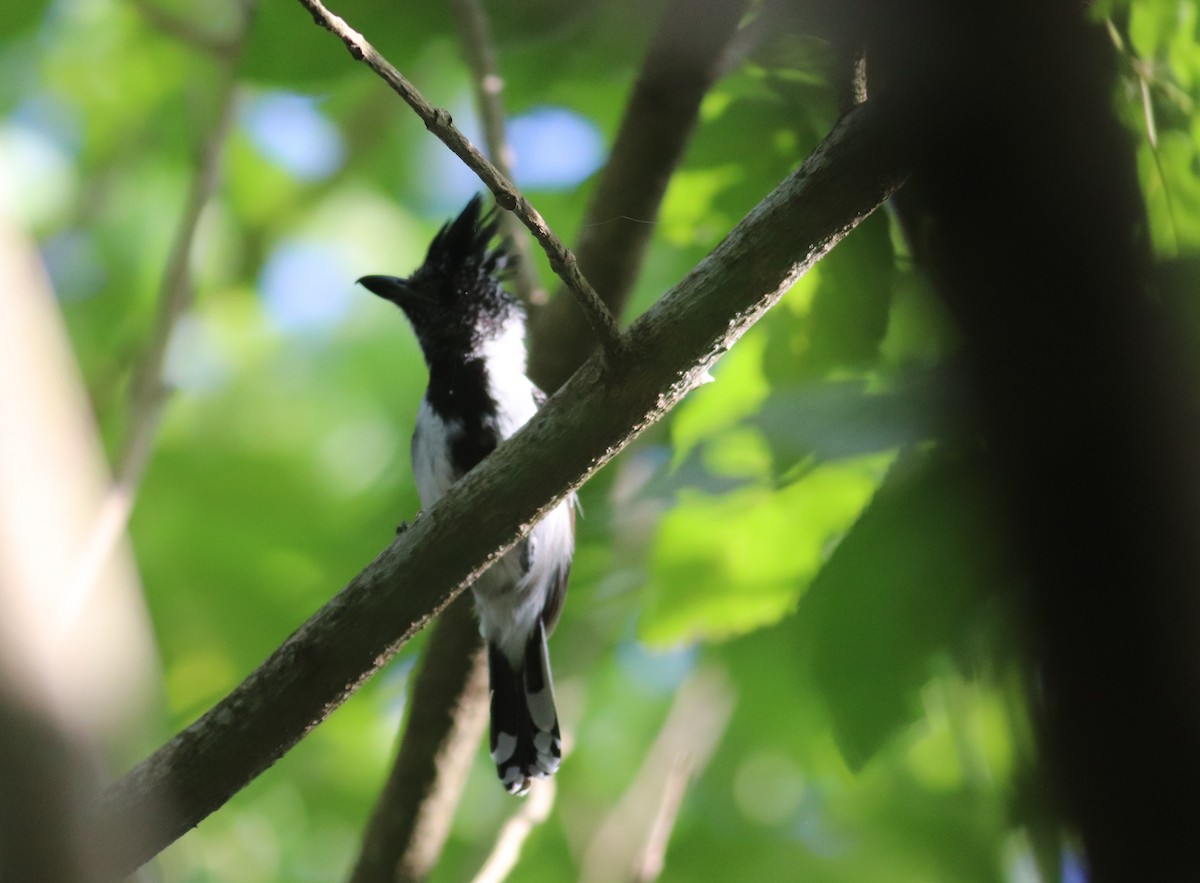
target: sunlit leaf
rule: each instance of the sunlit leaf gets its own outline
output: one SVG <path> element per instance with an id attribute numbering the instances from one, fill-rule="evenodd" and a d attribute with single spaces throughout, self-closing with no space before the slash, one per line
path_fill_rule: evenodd
<path id="1" fill-rule="evenodd" d="M 686 494 L 664 519 L 658 535 L 646 605 L 639 627 L 641 637 L 655 645 L 727 637 L 776 621 L 792 608 L 819 568 L 831 544 L 854 521 L 876 487 L 887 459 L 870 458 L 817 467 L 805 479 L 778 490 L 757 486 L 715 497 Z"/>
<path id="2" fill-rule="evenodd" d="M 978 475 L 968 464 L 950 457 L 919 454 L 902 459 L 859 520 L 840 543 L 816 579 L 798 611 L 799 630 L 813 655 L 813 670 L 832 713 L 837 741 L 849 763 L 857 767 L 869 760 L 897 730 L 919 716 L 918 691 L 932 675 L 935 657 L 952 651 L 969 631 L 970 619 L 1004 578 L 995 519 L 981 491 Z"/>

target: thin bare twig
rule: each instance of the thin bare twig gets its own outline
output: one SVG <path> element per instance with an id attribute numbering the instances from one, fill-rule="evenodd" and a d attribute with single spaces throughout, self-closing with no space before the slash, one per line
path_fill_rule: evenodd
<path id="1" fill-rule="evenodd" d="M 611 311 L 619 316 L 627 303 L 645 256 L 668 182 L 682 158 L 697 120 L 701 101 L 723 68 L 722 61 L 745 6 L 744 0 L 671 0 L 662 13 L 621 121 L 610 154 L 585 213 L 577 249 L 580 263 Z M 579 345 L 586 320 L 571 299 L 555 295 L 546 307 L 534 314 L 530 377 L 544 389 L 554 390 L 588 357 L 588 349 Z"/>
<path id="2" fill-rule="evenodd" d="M 493 849 L 471 883 L 500 883 L 507 878 L 518 861 L 523 844 L 533 830 L 548 819 L 555 801 L 557 787 L 554 779 L 535 780 L 526 799 L 502 827 Z"/>
<path id="3" fill-rule="evenodd" d="M 489 157 L 504 177 L 512 182 L 516 158 L 506 135 L 506 115 L 502 98 L 504 83 L 500 73 L 486 13 L 480 0 L 450 0 L 463 49 L 464 56 L 471 69 L 476 103 L 482 124 Z M 501 219 L 502 232 L 509 238 L 517 257 L 517 290 L 526 304 L 539 305 L 546 303 L 546 295 L 532 261 L 527 232 L 512 212 L 505 212 Z"/>
<path id="4" fill-rule="evenodd" d="M 656 880 L 660 875 L 664 865 L 667 848 L 688 786 L 697 768 L 695 760 L 687 754 L 680 754 L 675 757 L 665 778 L 656 813 L 649 829 L 644 847 L 635 860 L 632 875 L 634 880 L 641 881 Z"/>
<path id="5" fill-rule="evenodd" d="M 190 263 L 201 215 L 218 184 L 221 156 L 235 117 L 237 69 L 248 30 L 250 15 L 248 4 L 239 6 L 243 15 L 242 28 L 231 51 L 223 53 L 216 94 L 217 114 L 198 154 L 192 181 L 159 287 L 157 316 L 144 349 L 131 377 L 128 425 L 116 466 L 113 484 L 105 498 L 61 608 L 60 629 L 64 634 L 79 613 L 127 525 L 143 475 L 153 449 L 153 443 L 169 393 L 162 376 L 171 335 L 181 317 L 191 308 L 194 297 Z"/>
<path id="6" fill-rule="evenodd" d="M 158 5 L 151 0 L 128 0 L 149 25 L 166 35 L 174 38 L 218 59 L 236 60 L 241 51 L 241 47 L 244 42 L 244 24 L 234 35 L 221 35 L 207 31 L 195 23 L 177 15 Z"/>
<path id="7" fill-rule="evenodd" d="M 579 879 L 594 882 L 655 879 L 661 868 L 686 787 L 693 775 L 706 766 L 722 736 L 736 701 L 727 677 L 717 669 L 704 669 L 694 672 L 680 688 L 668 716 L 627 791 L 597 831 L 582 860 Z"/>
<path id="8" fill-rule="evenodd" d="M 506 176 L 484 157 L 453 123 L 450 112 L 429 103 L 417 89 L 360 34 L 318 0 L 299 0 L 313 15 L 314 21 L 340 38 L 354 58 L 367 64 L 415 111 L 430 132 L 437 137 L 468 166 L 493 193 L 498 205 L 514 213 L 532 233 L 546 253 L 552 268 L 576 298 L 608 361 L 616 361 L 625 351 L 624 339 L 612 315 L 580 270 L 575 256 L 552 231 L 542 217 Z"/>

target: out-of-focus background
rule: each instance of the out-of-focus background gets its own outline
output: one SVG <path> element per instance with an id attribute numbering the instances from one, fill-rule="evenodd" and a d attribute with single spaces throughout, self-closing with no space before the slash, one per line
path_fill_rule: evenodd
<path id="1" fill-rule="evenodd" d="M 296 2 L 263 0 L 245 25 L 235 1 L 59 0 L 6 4 L 0 15 L 0 602 L 8 690 L 104 745 L 102 766 L 116 776 L 217 701 L 391 540 L 397 523 L 418 511 L 407 446 L 426 373 L 414 339 L 396 310 L 352 284 L 364 273 L 406 274 L 421 262 L 429 236 L 481 186 L 392 93 Z M 815 268 L 715 368 L 716 382 L 703 386 L 585 487 L 569 602 L 551 648 L 569 747 L 551 814 L 526 840 L 516 880 L 606 879 L 668 830 L 663 880 L 1026 881 L 1081 873 L 1045 799 L 1006 598 L 1013 578 L 969 460 L 956 454 L 962 431 L 953 328 L 913 265 L 894 219 L 879 211 Z M 421 637 L 294 750 L 153 864 L 161 881 L 321 881 L 345 878 L 392 754 Z M 653 28 L 657 3 L 489 3 L 519 184 L 557 232 L 572 243 Z M 820 41 L 782 32 L 762 38 L 704 100 L 697 133 L 669 188 L 626 321 L 650 306 L 817 144 L 837 117 L 829 48 Z M 1156 249 L 1172 258 L 1200 247 L 1200 23 L 1194 1 L 1097 4 L 1124 61 L 1116 105 L 1139 145 L 1140 172 Z M 469 72 L 448 4 L 347 1 L 334 7 L 479 143 Z M 482 744 L 436 880 L 470 879 L 517 804 L 498 787 Z"/>

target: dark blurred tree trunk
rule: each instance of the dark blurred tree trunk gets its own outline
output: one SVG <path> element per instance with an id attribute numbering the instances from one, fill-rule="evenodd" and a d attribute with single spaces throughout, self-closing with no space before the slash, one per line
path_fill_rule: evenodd
<path id="1" fill-rule="evenodd" d="M 1200 880 L 1200 847 L 1192 809 L 1200 784 L 1200 439 L 1196 372 L 1150 285 L 1151 259 L 1131 140 L 1113 117 L 1114 52 L 1102 29 L 1087 22 L 1084 4 L 1030 0 L 1005 4 L 963 3 L 959 0 L 915 0 L 871 5 L 868 62 L 872 98 L 895 102 L 911 119 L 915 171 L 904 194 L 907 227 L 963 333 L 986 431 L 1029 582 L 1026 606 L 1047 767 L 1057 781 L 1069 820 L 1081 831 L 1093 881 Z"/>

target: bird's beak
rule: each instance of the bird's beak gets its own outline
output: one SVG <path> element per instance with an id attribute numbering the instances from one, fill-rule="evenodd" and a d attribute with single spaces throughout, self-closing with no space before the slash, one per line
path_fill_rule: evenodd
<path id="1" fill-rule="evenodd" d="M 406 279 L 383 275 L 368 275 L 358 279 L 357 282 L 373 293 L 402 307 L 414 300 L 422 299 L 409 284 Z"/>

